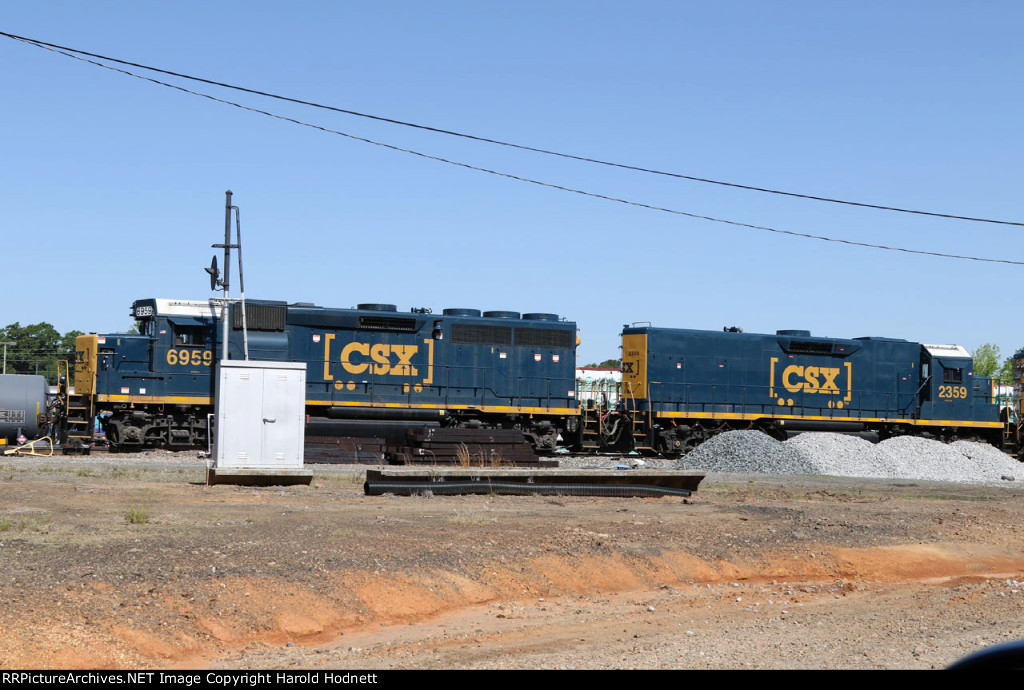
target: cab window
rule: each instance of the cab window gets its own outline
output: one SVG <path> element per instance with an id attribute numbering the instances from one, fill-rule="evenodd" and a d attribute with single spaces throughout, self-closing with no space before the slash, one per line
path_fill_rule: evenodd
<path id="1" fill-rule="evenodd" d="M 952 384 L 959 384 L 963 383 L 963 368 L 946 368 L 943 373 L 943 383 Z"/>
<path id="2" fill-rule="evenodd" d="M 205 345 L 207 341 L 206 327 L 202 326 L 190 326 L 174 325 L 174 345 L 179 346 L 189 345 L 200 346 Z"/>

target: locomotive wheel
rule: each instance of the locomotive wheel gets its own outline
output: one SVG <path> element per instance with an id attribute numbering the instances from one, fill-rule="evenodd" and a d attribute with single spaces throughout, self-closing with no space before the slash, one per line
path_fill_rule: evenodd
<path id="1" fill-rule="evenodd" d="M 679 437 L 677 432 L 673 434 L 658 434 L 657 439 L 657 453 L 666 458 L 676 458 L 682 455 L 683 451 L 683 442 Z"/>
<path id="2" fill-rule="evenodd" d="M 706 440 L 709 436 L 706 430 L 698 424 L 693 426 L 684 438 L 681 451 L 681 454 L 685 455 L 693 450 Z"/>

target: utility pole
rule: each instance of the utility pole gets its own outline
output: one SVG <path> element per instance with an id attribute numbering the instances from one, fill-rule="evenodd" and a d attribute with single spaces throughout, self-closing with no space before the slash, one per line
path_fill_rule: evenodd
<path id="1" fill-rule="evenodd" d="M 4 346 L 3 361 L 3 374 L 6 375 L 7 348 L 9 346 L 13 346 L 17 343 L 13 341 L 4 341 L 0 343 Z"/>

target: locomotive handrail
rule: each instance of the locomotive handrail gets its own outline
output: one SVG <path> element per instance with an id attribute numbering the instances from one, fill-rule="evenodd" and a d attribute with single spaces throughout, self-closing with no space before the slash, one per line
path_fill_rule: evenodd
<path id="1" fill-rule="evenodd" d="M 724 388 L 734 390 L 735 394 L 725 395 L 725 399 L 733 402 L 718 402 L 723 396 L 721 384 L 668 383 L 660 381 L 649 381 L 648 386 L 650 406 L 664 412 L 684 412 L 752 414 L 774 415 L 779 413 L 790 414 L 793 408 L 799 408 L 800 415 L 809 416 L 885 419 L 893 416 L 892 411 L 898 411 L 902 417 L 910 415 L 918 399 L 918 393 L 896 393 L 874 390 L 856 390 L 850 392 L 850 400 L 841 408 L 794 403 L 792 407 L 766 403 L 750 402 L 752 395 L 760 396 L 768 392 L 769 386 L 761 385 L 725 385 Z M 877 401 L 868 408 L 861 402 L 866 399 Z M 697 395 L 693 391 L 702 389 L 708 392 Z M 629 401 L 634 408 L 637 402 L 630 396 Z"/>
<path id="2" fill-rule="evenodd" d="M 418 391 L 408 382 L 394 382 L 389 375 L 364 373 L 358 381 L 347 382 L 357 386 L 356 395 L 361 398 L 358 402 L 373 403 L 391 403 L 399 399 L 411 405 L 427 397 L 432 398 L 431 404 L 437 404 L 446 407 L 467 405 L 482 406 L 499 404 L 528 407 L 539 407 L 550 406 L 565 407 L 573 405 L 573 396 L 565 395 L 556 396 L 552 394 L 553 381 L 547 376 L 516 376 L 500 372 L 507 384 L 504 389 L 494 383 L 495 372 L 481 366 L 471 366 L 433 365 L 433 381 L 432 385 L 421 385 Z M 321 385 L 328 401 L 353 398 L 353 390 L 348 388 L 347 384 L 339 388 L 334 381 L 313 384 Z M 461 380 L 467 380 L 466 386 L 451 381 L 456 376 Z M 452 390 L 461 390 L 459 394 L 453 394 Z"/>
<path id="3" fill-rule="evenodd" d="M 70 387 L 70 368 L 68 360 L 58 360 L 57 365 L 58 372 L 57 399 L 64 413 L 66 414 Z"/>

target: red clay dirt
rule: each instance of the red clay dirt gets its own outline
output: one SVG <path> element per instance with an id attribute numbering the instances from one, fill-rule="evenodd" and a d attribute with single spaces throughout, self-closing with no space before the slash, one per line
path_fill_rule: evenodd
<path id="1" fill-rule="evenodd" d="M 366 497 L 355 468 L 318 467 L 311 487 L 255 488 L 204 485 L 202 460 L 159 453 L 143 455 L 3 459 L 0 463 L 0 598 L 0 669 L 153 668 L 939 668 L 986 645 L 1024 638 L 1024 491 L 1014 483 L 993 487 L 808 477 L 709 476 L 688 505 L 677 499 L 474 496 Z"/>

